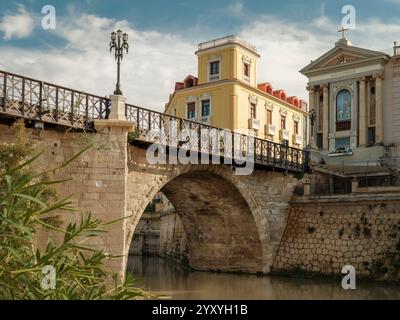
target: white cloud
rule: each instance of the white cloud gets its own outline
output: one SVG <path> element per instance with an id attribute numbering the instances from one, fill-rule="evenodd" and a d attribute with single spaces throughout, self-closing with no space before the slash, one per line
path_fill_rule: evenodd
<path id="1" fill-rule="evenodd" d="M 76 19 L 66 19 L 58 22 L 56 33 L 68 42 L 64 49 L 55 48 L 36 50 L 29 50 L 12 47 L 0 48 L 1 59 L 0 64 L 1 69 L 26 75 L 87 92 L 104 96 L 112 93 L 115 89 L 116 75 L 116 63 L 114 59 L 114 54 L 109 53 L 109 39 L 111 31 L 121 28 L 129 34 L 130 49 L 128 54 L 124 56 L 121 69 L 121 76 L 122 90 L 129 103 L 136 104 L 155 109 L 162 110 L 169 94 L 173 91 L 175 81 L 183 80 L 188 73 L 196 73 L 195 42 L 191 44 L 172 34 L 149 31 L 139 31 L 134 29 L 125 21 L 117 21 L 86 14 L 82 14 Z"/>
<path id="2" fill-rule="evenodd" d="M 24 6 L 18 5 L 17 9 L 18 13 L 14 15 L 6 15 L 1 18 L 0 23 L 0 31 L 4 33 L 3 39 L 8 40 L 14 37 L 17 38 L 23 38 L 29 36 L 32 32 L 34 28 L 34 20 L 31 14 L 27 12 Z"/>
<path id="3" fill-rule="evenodd" d="M 129 34 L 130 52 L 124 58 L 122 64 L 122 90 L 130 103 L 163 111 L 164 104 L 173 90 L 175 82 L 183 80 L 187 74 L 197 75 L 197 60 L 194 54 L 199 38 L 206 41 L 209 36 L 198 33 L 196 37 L 189 40 L 167 32 L 139 31 L 126 21 L 119 21 L 87 14 L 77 14 L 72 8 L 70 13 L 74 18 L 66 17 L 58 20 L 56 34 L 67 42 L 65 48 L 25 49 L 10 47 L 0 47 L 0 68 L 99 95 L 110 95 L 115 88 L 116 72 L 116 65 L 113 54 L 109 53 L 108 43 L 111 31 L 121 28 Z M 278 19 L 272 16 L 258 15 L 244 19 L 239 34 L 242 38 L 256 45 L 261 56 L 258 75 L 258 82 L 269 81 L 276 89 L 283 88 L 290 95 L 294 95 L 307 100 L 306 79 L 298 71 L 312 60 L 317 58 L 326 51 L 332 48 L 339 37 L 337 30 L 339 26 L 322 14 L 309 22 Z M 400 33 L 400 25 L 397 21 L 385 22 L 376 19 L 357 24 L 357 30 L 350 32 L 349 36 L 354 45 L 378 50 L 391 47 L 395 36 Z M 239 4 L 240 12 L 244 8 Z"/>
<path id="4" fill-rule="evenodd" d="M 238 35 L 256 45 L 261 56 L 258 72 L 259 82 L 269 81 L 277 89 L 284 88 L 288 95 L 295 95 L 303 99 L 309 99 L 305 89 L 307 80 L 298 71 L 310 62 L 332 48 L 340 36 L 337 32 L 339 25 L 324 15 L 309 21 L 299 21 L 278 19 L 271 16 L 259 16 L 246 19 L 251 23 L 244 25 Z M 382 21 L 378 19 L 369 19 L 357 24 L 357 29 L 349 31 L 348 38 L 352 41 L 353 45 L 370 49 L 391 52 L 391 47 L 396 37 L 400 32 L 400 21 Z"/>

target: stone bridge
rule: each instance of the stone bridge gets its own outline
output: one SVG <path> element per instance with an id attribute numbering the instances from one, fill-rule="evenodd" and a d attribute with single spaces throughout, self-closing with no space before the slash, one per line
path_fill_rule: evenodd
<path id="1" fill-rule="evenodd" d="M 39 165 L 46 168 L 58 166 L 80 151 L 85 144 L 92 142 L 94 146 L 74 161 L 64 170 L 56 174 L 54 178 L 71 178 L 58 191 L 59 197 L 73 194 L 73 204 L 83 213 L 91 212 L 93 216 L 106 222 L 126 218 L 105 228 L 107 232 L 93 245 L 122 258 L 109 260 L 109 269 L 124 276 L 126 268 L 128 253 L 134 230 L 147 205 L 159 191 L 163 192 L 173 204 L 183 223 L 188 240 L 189 262 L 194 269 L 203 270 L 235 271 L 255 273 L 267 273 L 270 269 L 286 224 L 288 212 L 288 202 L 297 181 L 291 174 L 256 169 L 250 176 L 235 176 L 235 170 L 229 165 L 149 165 L 145 158 L 146 149 L 138 146 L 132 146 L 127 141 L 128 131 L 132 129 L 132 123 L 126 121 L 96 120 L 95 125 L 97 133 L 86 133 L 55 130 L 44 130 L 28 129 L 30 139 L 44 152 Z M 0 139 L 6 141 L 12 139 L 12 130 L 4 124 L 0 126 Z M 62 218 L 65 223 L 76 220 L 78 216 L 62 214 Z M 49 235 L 41 233 L 41 240 L 45 241 Z"/>
<path id="2" fill-rule="evenodd" d="M 304 172 L 307 168 L 307 153 L 302 150 L 231 132 L 227 135 L 220 129 L 127 104 L 122 96 L 113 96 L 109 99 L 87 94 L 44 82 L 0 71 L 0 124 L 0 139 L 6 141 L 12 139 L 12 132 L 7 125 L 17 118 L 24 118 L 28 126 L 30 139 L 45 151 L 40 164 L 43 168 L 57 167 L 89 143 L 94 146 L 54 177 L 72 179 L 58 189 L 60 197 L 73 194 L 74 205 L 83 213 L 90 212 L 94 217 L 106 221 L 119 221 L 106 227 L 108 232 L 91 244 L 121 258 L 109 260 L 109 269 L 125 275 L 128 253 L 135 227 L 147 205 L 159 191 L 163 192 L 171 202 L 180 216 L 188 239 L 189 262 L 193 269 L 269 273 L 286 224 L 289 199 L 297 182 L 292 174 Z M 242 147 L 253 146 L 255 171 L 250 175 L 236 175 L 235 166 L 223 164 L 177 164 L 151 165 L 146 159 L 146 144 L 128 144 L 128 132 L 140 135 L 155 128 L 162 129 L 170 128 L 173 122 L 182 130 L 214 132 L 224 149 L 217 148 L 217 158 L 235 157 L 244 152 Z M 194 145 L 201 154 L 210 154 L 209 137 L 201 138 Z M 64 222 L 74 221 L 78 217 L 62 214 Z M 50 235 L 41 232 L 40 240 L 45 241 Z M 179 141 L 169 133 L 169 141 Z"/>

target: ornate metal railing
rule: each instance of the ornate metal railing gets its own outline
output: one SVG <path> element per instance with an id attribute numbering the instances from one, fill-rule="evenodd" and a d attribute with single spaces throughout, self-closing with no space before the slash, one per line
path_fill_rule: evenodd
<path id="1" fill-rule="evenodd" d="M 290 171 L 303 172 L 308 169 L 308 155 L 306 151 L 243 134 L 180 118 L 170 115 L 132 105 L 126 103 L 126 115 L 128 120 L 134 122 L 137 132 L 150 142 L 159 141 L 170 147 L 185 148 L 197 151 L 202 154 L 206 154 L 226 159 L 241 160 L 246 157 L 256 164 Z M 7 72 L 0 71 L 0 114 L 59 125 L 82 130 L 94 130 L 93 119 L 107 119 L 111 105 L 109 98 L 94 95 L 57 85 Z M 148 133 L 154 133 L 152 137 Z M 182 137 L 182 133 L 187 136 Z"/>
<path id="2" fill-rule="evenodd" d="M 0 71 L 0 113 L 16 116 L 38 121 L 68 126 L 74 128 L 88 130 L 93 130 L 93 120 L 106 118 L 108 114 L 110 106 L 110 99 L 94 95 L 26 77 L 7 72 Z"/>
<path id="3" fill-rule="evenodd" d="M 358 178 L 358 187 L 400 187 L 400 178 L 397 176 L 387 175 L 389 176 L 372 176 L 362 177 Z"/>
<path id="4" fill-rule="evenodd" d="M 207 154 L 215 157 L 237 159 L 243 160 L 246 156 L 246 152 L 253 152 L 253 160 L 255 164 L 292 171 L 303 172 L 308 169 L 308 152 L 303 150 L 276 143 L 270 141 L 215 127 L 202 123 L 179 118 L 174 116 L 151 110 L 128 104 L 126 104 L 126 114 L 127 120 L 135 124 L 138 140 L 143 140 L 150 143 L 156 142 L 169 147 L 184 148 L 192 150 L 202 154 Z"/>

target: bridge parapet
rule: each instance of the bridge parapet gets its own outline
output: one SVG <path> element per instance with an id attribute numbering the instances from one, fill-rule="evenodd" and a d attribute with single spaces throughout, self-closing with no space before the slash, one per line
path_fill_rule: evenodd
<path id="1" fill-rule="evenodd" d="M 124 120 L 124 111 L 127 120 L 133 122 L 139 135 L 143 135 L 148 143 L 155 143 L 164 144 L 168 147 L 179 148 L 183 147 L 200 153 L 219 158 L 252 161 L 256 165 L 268 168 L 294 172 L 303 172 L 308 170 L 308 151 L 273 142 L 256 137 L 211 126 L 200 122 L 196 122 L 125 103 L 125 98 L 121 96 L 102 97 L 42 81 L 3 71 L 0 71 L 0 117 L 22 117 L 30 120 L 53 124 L 80 130 L 95 131 L 94 121 L 99 119 Z M 182 134 L 186 135 L 187 141 L 182 141 Z M 192 137 L 193 133 L 196 137 Z"/>
<path id="2" fill-rule="evenodd" d="M 206 124 L 181 118 L 171 115 L 143 108 L 130 104 L 126 104 L 126 116 L 127 120 L 134 123 L 138 140 L 145 141 L 151 143 L 158 143 L 165 146 L 179 149 L 181 147 L 198 153 L 208 155 L 219 158 L 225 158 L 252 161 L 257 165 L 264 167 L 274 168 L 294 172 L 304 172 L 308 170 L 308 152 L 304 150 L 273 142 L 253 136 L 235 132 Z M 252 153 L 252 157 L 248 157 L 248 153 Z"/>
<path id="3" fill-rule="evenodd" d="M 78 129 L 93 130 L 93 120 L 107 118 L 111 104 L 110 99 L 57 85 L 3 71 L 0 71 L 0 113 L 12 116 L 22 117 L 27 119 L 61 125 Z"/>

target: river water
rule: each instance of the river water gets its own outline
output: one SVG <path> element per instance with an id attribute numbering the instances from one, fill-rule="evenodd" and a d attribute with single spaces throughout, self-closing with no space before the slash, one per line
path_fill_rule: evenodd
<path id="1" fill-rule="evenodd" d="M 133 274 L 136 280 L 136 285 L 156 295 L 160 294 L 175 299 L 249 299 L 253 300 L 290 299 L 400 299 L 400 286 L 370 282 L 357 281 L 356 290 L 345 290 L 341 288 L 341 279 L 331 280 L 301 279 L 275 276 L 266 276 L 190 271 L 185 269 L 181 266 L 157 257 L 135 256 L 129 256 L 127 272 Z"/>

